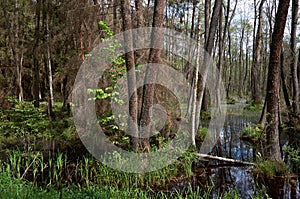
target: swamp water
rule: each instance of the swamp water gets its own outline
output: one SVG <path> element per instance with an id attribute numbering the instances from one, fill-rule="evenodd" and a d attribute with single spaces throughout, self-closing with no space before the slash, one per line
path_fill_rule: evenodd
<path id="1" fill-rule="evenodd" d="M 226 118 L 224 126 L 220 131 L 220 139 L 212 151 L 211 155 L 229 158 L 252 163 L 255 158 L 255 152 L 251 145 L 241 140 L 242 130 L 246 127 L 257 122 L 260 116 L 257 112 L 243 111 L 244 104 L 238 105 L 228 105 Z M 257 195 L 255 184 L 251 171 L 252 167 L 227 163 L 214 160 L 210 160 L 205 169 L 206 176 L 211 179 L 214 186 L 211 196 L 213 198 L 219 198 L 222 193 L 235 189 L 237 190 L 241 198 L 247 199 Z M 300 199 L 299 184 L 299 178 L 296 177 L 292 178 L 282 178 L 275 178 L 270 188 L 268 195 L 273 198 L 292 199 Z M 193 180 L 191 183 L 196 188 L 197 180 Z M 198 174 L 196 174 L 196 179 Z"/>

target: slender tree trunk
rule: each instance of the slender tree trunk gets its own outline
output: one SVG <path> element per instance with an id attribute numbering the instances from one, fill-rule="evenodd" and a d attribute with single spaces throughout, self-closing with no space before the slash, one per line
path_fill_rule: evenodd
<path id="1" fill-rule="evenodd" d="M 192 130 L 191 134 L 192 138 L 192 144 L 195 148 L 196 146 L 196 139 L 195 141 L 197 130 L 198 125 L 197 122 L 197 117 L 201 117 L 198 114 L 200 113 L 196 110 L 199 110 L 201 107 L 196 106 L 198 105 L 198 98 L 197 100 L 198 94 L 198 90 L 197 83 L 199 79 L 199 69 L 201 62 L 200 64 L 201 44 L 201 31 L 199 30 L 197 34 L 198 34 L 197 39 L 197 50 L 196 65 L 194 73 L 193 82 L 192 102 L 192 111 L 191 116 Z M 197 27 L 200 28 L 200 26 Z"/>
<path id="2" fill-rule="evenodd" d="M 195 85 L 199 85 L 199 89 L 200 88 L 198 93 L 199 97 L 197 95 L 197 99 L 199 103 L 197 105 L 198 108 L 202 107 L 202 105 L 204 97 L 205 90 L 207 77 L 208 73 L 208 68 L 209 66 L 207 65 L 210 59 L 211 54 L 212 56 L 212 51 L 214 46 L 215 40 L 215 36 L 218 24 L 220 11 L 222 4 L 222 0 L 216 0 L 214 5 L 213 12 L 209 28 L 209 32 L 207 41 L 205 44 L 205 48 L 206 52 L 204 55 L 204 61 L 203 65 L 202 76 Z M 193 135 L 196 132 L 192 132 Z M 192 142 L 193 140 L 195 138 L 192 138 Z"/>
<path id="3" fill-rule="evenodd" d="M 267 123 L 268 125 L 266 131 L 267 135 L 266 158 L 272 160 L 282 161 L 279 142 L 279 114 L 278 110 L 279 104 L 279 86 L 280 64 L 280 57 L 283 40 L 284 31 L 286 23 L 289 6 L 290 0 L 279 0 L 279 8 L 276 15 L 274 29 L 272 37 L 271 49 L 270 50 L 269 69 L 267 87 L 266 101 L 267 105 Z"/>
<path id="4" fill-rule="evenodd" d="M 261 40 L 262 21 L 263 7 L 264 4 L 266 0 L 261 0 L 259 7 L 258 16 L 258 25 L 256 34 L 255 39 L 254 46 L 253 61 L 251 73 L 251 87 L 252 99 L 255 104 L 259 104 L 260 102 L 259 94 L 258 75 L 258 70 L 260 59 Z"/>
<path id="5" fill-rule="evenodd" d="M 144 20 L 143 13 L 144 11 L 143 4 L 142 0 L 135 0 L 136 14 L 136 28 L 140 28 L 144 27 Z M 135 51 L 135 58 L 136 64 L 142 63 L 142 60 L 143 58 L 148 56 L 148 51 L 140 49 Z M 137 31 L 137 35 L 134 36 L 136 41 L 142 46 L 144 42 L 143 40 L 143 36 L 141 32 L 139 31 Z"/>
<path id="6" fill-rule="evenodd" d="M 143 130 L 139 132 L 142 136 L 142 146 L 145 152 L 150 152 L 150 146 L 149 139 L 151 128 L 150 124 L 151 124 L 152 111 L 151 109 L 153 105 L 154 94 L 155 84 L 145 84 L 144 86 L 143 93 L 142 106 L 140 122 L 139 121 L 140 126 Z M 151 46 L 154 47 L 150 49 L 149 59 L 149 63 L 160 63 L 161 49 L 163 42 L 163 32 L 160 30 L 153 30 L 151 36 Z M 166 5 L 166 1 L 162 0 L 155 0 L 153 20 L 153 24 L 152 27 L 163 28 L 164 10 Z M 155 80 L 156 74 L 154 67 L 148 66 L 146 72 L 145 78 L 145 82 L 156 82 L 150 80 Z"/>
<path id="7" fill-rule="evenodd" d="M 35 31 L 34 35 L 35 35 L 33 50 L 33 95 L 34 105 L 35 107 L 39 107 L 39 91 L 40 87 L 39 85 L 40 81 L 39 72 L 39 62 L 38 57 L 39 52 L 38 51 L 40 36 L 40 20 L 41 4 L 41 0 L 37 0 L 36 2 L 35 17 Z"/>
<path id="8" fill-rule="evenodd" d="M 113 31 L 115 35 L 117 32 L 117 25 L 118 23 L 117 16 L 118 18 L 117 13 L 118 0 L 113 0 Z"/>
<path id="9" fill-rule="evenodd" d="M 53 113 L 52 108 L 54 104 L 53 87 L 52 67 L 51 60 L 51 49 L 50 45 L 51 43 L 50 38 L 49 19 L 49 0 L 46 0 L 45 4 L 46 4 L 44 13 L 46 13 L 46 24 L 45 28 L 46 46 L 47 44 L 46 51 L 46 62 L 48 74 L 49 93 L 48 108 L 48 113 L 50 117 L 54 114 Z"/>
<path id="10" fill-rule="evenodd" d="M 197 118 L 200 118 L 200 110 L 196 108 L 197 104 L 197 102 L 195 101 L 197 94 L 195 97 L 195 88 L 198 86 L 195 86 L 198 78 L 198 75 L 196 71 L 199 71 L 198 61 L 198 57 L 197 56 L 195 63 L 194 63 L 196 67 L 194 73 L 194 70 L 192 70 L 191 84 L 193 85 L 191 88 L 189 97 L 189 101 L 187 111 L 187 117 L 188 115 L 190 119 L 191 117 L 192 125 L 192 134 L 196 133 L 195 132 L 195 128 L 197 125 L 199 119 Z M 197 47 L 196 55 L 198 55 L 198 48 L 200 44 L 199 35 L 200 33 L 199 26 L 197 26 L 198 31 L 194 30 L 195 28 L 195 21 L 196 9 L 197 1 L 193 1 L 192 23 L 191 27 L 190 36 L 192 38 L 193 38 L 195 34 L 196 31 Z M 191 48 L 189 46 L 189 56 L 188 60 L 192 60 L 192 58 L 194 55 L 195 57 L 194 52 L 191 52 Z M 194 138 L 193 140 L 194 137 L 192 136 L 192 143 L 195 147 L 196 145 Z M 188 68 L 189 71 L 190 69 L 190 67 L 186 67 Z M 192 44 L 193 43 L 188 44 L 191 46 Z M 187 65 L 190 66 L 190 65 L 191 64 Z"/>
<path id="11" fill-rule="evenodd" d="M 298 4 L 299 0 L 292 0 L 292 21 L 291 28 L 292 26 L 291 33 L 291 45 L 292 61 L 291 65 L 292 83 L 292 97 L 293 115 L 297 117 L 298 117 L 299 109 L 299 91 L 298 72 L 297 52 L 297 33 L 298 13 Z"/>
<path id="12" fill-rule="evenodd" d="M 242 83 L 243 79 L 242 76 L 243 70 L 244 56 L 244 52 L 243 48 L 244 40 L 245 29 L 243 26 L 242 30 L 240 42 L 240 47 L 239 52 L 240 50 L 239 61 L 239 79 L 238 84 L 239 82 L 238 89 L 238 93 L 239 97 L 242 97 Z"/>
<path id="13" fill-rule="evenodd" d="M 18 94 L 19 101 L 22 101 L 24 97 L 22 84 L 22 80 L 23 62 L 23 51 L 22 46 L 20 50 L 15 50 L 15 54 L 14 54 L 17 71 L 17 81 L 18 89 L 19 93 Z M 24 42 L 22 40 L 21 42 L 19 36 L 20 38 L 19 30 L 20 22 L 19 5 L 17 0 L 15 2 L 15 9 L 16 25 L 15 35 L 15 39 L 14 41 L 16 45 L 21 45 L 19 44 Z"/>
<path id="14" fill-rule="evenodd" d="M 247 86 L 248 84 L 248 80 L 247 82 L 248 77 L 249 61 L 249 51 L 248 47 L 249 43 L 248 33 L 246 36 L 246 51 L 245 56 L 246 56 L 245 60 L 246 58 L 245 63 L 245 74 L 243 79 L 243 83 L 241 83 L 245 86 L 243 86 L 244 90 L 243 89 L 244 94 L 248 95 L 248 90 Z"/>
<path id="15" fill-rule="evenodd" d="M 285 53 L 281 52 L 281 73 L 280 71 L 281 77 L 282 86 L 284 97 L 284 99 L 287 107 L 290 113 L 292 112 L 292 107 L 290 103 L 288 91 L 288 89 L 285 82 L 284 66 L 284 54 Z"/>
<path id="16" fill-rule="evenodd" d="M 127 33 L 129 34 L 124 34 L 124 38 L 125 44 L 124 43 L 125 53 L 125 57 L 127 73 L 128 94 L 129 98 L 129 119 L 128 117 L 129 134 L 131 135 L 131 139 L 132 145 L 134 150 L 137 151 L 139 146 L 139 140 L 137 118 L 138 109 L 137 102 L 136 80 L 135 67 L 135 61 L 133 47 L 133 41 L 132 34 Z M 132 29 L 130 4 L 129 0 L 121 0 L 121 4 L 123 23 L 123 31 L 126 31 Z"/>
<path id="17" fill-rule="evenodd" d="M 20 59 L 19 51 L 17 50 L 17 46 L 15 45 L 19 45 L 19 34 L 18 30 L 19 24 L 19 15 L 18 11 L 19 7 L 17 0 L 15 3 L 15 9 L 14 13 L 17 20 L 16 21 L 16 27 L 15 34 L 13 31 L 11 26 L 12 26 L 9 20 L 7 11 L 6 7 L 5 2 L 6 1 L 2 0 L 1 5 L 3 12 L 5 21 L 5 25 L 7 29 L 8 33 L 9 45 L 12 51 L 13 56 L 15 65 L 16 65 L 16 74 L 18 91 L 18 97 L 19 101 L 22 101 L 23 100 L 23 96 L 22 77 L 22 59 Z"/>
<path id="18" fill-rule="evenodd" d="M 223 56 L 222 58 L 223 50 L 223 33 L 222 26 L 223 10 L 221 6 L 219 17 L 219 61 L 217 69 L 218 69 L 218 78 L 216 86 L 216 90 L 217 94 L 216 97 L 217 107 L 220 108 L 221 102 L 221 93 L 220 89 L 222 80 L 223 62 Z"/>
<path id="19" fill-rule="evenodd" d="M 211 7 L 211 0 L 205 0 L 205 43 L 207 43 L 209 35 L 210 23 Z"/>
<path id="20" fill-rule="evenodd" d="M 211 0 L 205 0 L 205 19 L 204 23 L 205 27 L 205 43 L 207 43 L 209 38 L 210 25 L 211 15 Z M 199 113 L 199 116 L 196 117 L 200 117 L 201 110 L 202 111 L 207 111 L 208 109 L 208 94 L 206 89 L 204 87 L 204 92 L 202 102 L 198 102 L 197 104 L 198 108 L 197 106 L 196 108 Z M 199 95 L 198 93 L 197 99 L 199 99 Z M 197 123 L 196 126 L 198 126 Z"/>
<path id="21" fill-rule="evenodd" d="M 232 65 L 232 61 L 231 46 L 232 45 L 231 40 L 230 30 L 229 28 L 231 25 L 231 23 L 235 14 L 238 2 L 238 0 L 236 0 L 232 11 L 232 13 L 230 16 L 231 4 L 231 0 L 228 0 L 227 2 L 227 6 L 226 10 L 224 26 L 223 35 L 223 42 L 222 46 L 224 47 L 225 45 L 225 41 L 227 41 L 226 37 L 227 39 L 228 37 L 228 46 L 229 62 L 227 70 L 228 70 L 228 83 L 226 89 L 226 98 L 228 99 L 229 97 L 231 85 L 231 75 L 233 67 Z M 224 61 L 225 59 L 225 48 L 224 50 Z M 223 78 L 226 80 L 226 77 Z M 226 71 L 225 74 L 227 73 Z"/>
<path id="22" fill-rule="evenodd" d="M 208 109 L 208 98 L 205 94 L 207 94 L 207 92 L 204 92 L 204 97 L 202 98 L 204 99 L 202 102 L 202 106 L 201 108 L 201 103 L 199 98 L 199 88 L 197 91 L 196 101 L 197 100 L 196 104 L 193 105 L 196 105 L 195 125 L 196 129 L 195 133 L 197 133 L 200 123 L 201 110 L 202 111 L 204 111 Z M 197 29 L 195 31 L 198 38 L 197 39 L 198 44 L 201 44 L 202 42 L 202 38 L 200 37 L 201 27 L 198 26 L 201 22 L 201 15 L 199 12 L 198 15 L 197 23 L 195 23 L 194 25 L 195 27 L 195 24 L 199 24 L 197 25 Z M 197 85 L 196 83 L 199 82 L 199 75 L 198 77 L 198 81 L 193 82 L 196 84 L 193 85 L 197 87 Z M 194 9 L 197 5 L 197 1 L 194 1 Z M 193 56 L 195 56 L 195 54 L 190 54 Z M 196 54 L 197 55 L 198 55 L 197 51 Z M 197 60 L 196 63 L 194 64 L 197 64 Z"/>

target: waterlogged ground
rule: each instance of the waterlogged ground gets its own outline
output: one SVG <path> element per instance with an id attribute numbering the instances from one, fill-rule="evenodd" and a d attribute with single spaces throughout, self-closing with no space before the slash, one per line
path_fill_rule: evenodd
<path id="1" fill-rule="evenodd" d="M 249 162 L 254 162 L 255 158 L 255 149 L 250 144 L 245 142 L 240 139 L 243 128 L 248 127 L 252 124 L 256 124 L 260 116 L 259 112 L 243 110 L 244 104 L 239 104 L 237 105 L 229 105 L 227 111 L 227 117 L 223 129 L 220 130 L 220 139 L 213 151 L 212 155 L 224 157 Z M 233 165 L 218 161 L 210 161 L 206 171 L 213 183 L 214 187 L 212 191 L 212 198 L 219 198 L 221 193 L 227 192 L 233 190 L 238 192 L 241 198 L 251 198 L 263 190 L 257 190 L 256 183 L 251 172 L 252 166 Z M 294 199 L 300 198 L 299 185 L 299 179 L 295 176 L 290 178 L 278 178 L 274 179 L 274 186 L 270 187 L 269 195 L 273 198 Z"/>
<path id="2" fill-rule="evenodd" d="M 257 122 L 259 118 L 259 114 L 256 112 L 245 112 L 243 109 L 244 105 L 242 104 L 240 105 L 228 105 L 227 112 L 226 120 L 223 128 L 220 132 L 220 139 L 217 145 L 214 150 L 213 155 L 244 161 L 249 162 L 253 162 L 254 155 L 252 147 L 240 139 L 243 129 L 253 123 Z M 213 193 L 213 198 L 217 198 L 218 194 L 226 191 L 236 189 L 240 194 L 242 198 L 250 198 L 254 193 L 254 182 L 251 172 L 251 167 L 245 167 L 238 165 L 231 166 L 223 162 L 214 161 L 210 164 L 215 165 L 207 171 L 211 173 L 211 177 L 214 183 L 215 187 Z"/>
<path id="3" fill-rule="evenodd" d="M 8 119 L 3 123 L 5 128 L 0 128 L 0 198 L 106 198 L 225 198 L 266 198 L 265 191 L 257 187 L 251 172 L 252 167 L 217 161 L 200 161 L 193 149 L 182 156 L 175 163 L 164 168 L 144 175 L 125 173 L 109 168 L 91 156 L 85 149 L 77 137 L 70 118 L 58 118 L 51 123 L 45 115 L 41 115 L 41 110 L 25 104 L 27 117 L 24 117 L 24 112 L 19 113 L 18 111 L 3 114 L 1 118 Z M 257 121 L 260 116 L 259 112 L 243 111 L 244 104 L 228 105 L 226 120 L 222 128 L 214 129 L 219 135 L 219 140 L 213 149 L 210 155 L 234 159 L 242 161 L 253 162 L 256 152 L 250 145 L 240 139 L 242 133 L 242 129 Z M 282 198 L 287 199 L 300 198 L 298 177 L 287 178 L 279 177 L 272 180 L 273 184 L 270 187 L 269 195 L 273 198 Z M 202 126 L 207 127 L 208 123 L 203 122 Z M 29 124 L 28 128 L 24 128 L 24 124 Z M 20 130 L 21 134 L 16 133 L 16 129 Z M 40 132 L 37 136 L 35 132 Z M 51 134 L 48 133 L 51 128 Z"/>

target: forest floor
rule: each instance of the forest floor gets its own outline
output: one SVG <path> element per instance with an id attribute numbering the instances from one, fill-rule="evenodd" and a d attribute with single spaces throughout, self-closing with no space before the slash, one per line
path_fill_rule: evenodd
<path id="1" fill-rule="evenodd" d="M 211 180 L 205 169 L 205 162 L 199 161 L 199 157 L 195 154 L 195 149 L 190 149 L 174 163 L 162 169 L 144 174 L 140 174 L 126 173 L 112 169 L 100 162 L 90 155 L 81 142 L 76 132 L 70 113 L 66 110 L 62 109 L 62 104 L 57 104 L 54 109 L 54 117 L 48 118 L 46 111 L 46 105 L 42 103 L 41 108 L 34 108 L 32 103 L 26 102 L 16 104 L 9 109 L 0 111 L 1 126 L 0 129 L 0 162 L 1 166 L 0 175 L 0 198 L 211 198 L 212 192 L 214 185 Z M 238 198 L 241 194 L 234 188 L 218 193 L 218 197 L 227 198 Z M 265 194 L 265 190 L 255 192 L 255 197 L 258 198 Z"/>

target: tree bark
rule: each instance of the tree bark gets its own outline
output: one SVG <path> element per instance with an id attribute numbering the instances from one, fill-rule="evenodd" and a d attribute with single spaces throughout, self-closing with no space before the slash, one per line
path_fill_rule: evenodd
<path id="1" fill-rule="evenodd" d="M 22 76 L 22 69 L 23 71 L 22 59 L 23 55 L 20 56 L 19 50 L 17 50 L 17 45 L 19 45 L 19 25 L 19 15 L 18 11 L 19 7 L 18 2 L 15 2 L 15 8 L 14 13 L 17 20 L 16 21 L 16 28 L 15 32 L 13 32 L 11 22 L 10 24 L 9 18 L 4 0 L 2 0 L 1 5 L 3 12 L 5 21 L 5 25 L 7 29 L 8 33 L 9 45 L 11 49 L 16 67 L 17 88 L 18 97 L 19 101 L 23 101 L 23 95 Z M 23 54 L 23 53 L 24 52 L 20 53 Z"/>
<path id="2" fill-rule="evenodd" d="M 136 28 L 143 28 L 144 26 L 144 22 L 143 11 L 144 13 L 143 1 L 141 0 L 135 0 L 136 14 Z M 136 64 L 142 63 L 142 59 L 146 57 L 148 58 L 148 53 L 150 52 L 145 50 L 139 49 L 135 51 L 135 58 Z M 134 35 L 134 37 L 139 45 L 142 46 L 143 46 L 144 42 L 143 40 L 143 36 L 141 32 L 141 31 L 138 30 L 137 33 L 137 35 Z"/>
<path id="3" fill-rule="evenodd" d="M 217 92 L 216 99 L 217 107 L 220 108 L 221 104 L 221 93 L 220 89 L 222 80 L 223 62 L 223 56 L 222 58 L 223 50 L 223 43 L 224 45 L 223 38 L 223 33 L 222 26 L 223 26 L 222 22 L 223 14 L 223 10 L 221 6 L 219 17 L 219 59 L 217 68 L 219 73 L 217 82 L 216 87 L 216 94 Z"/>
<path id="4" fill-rule="evenodd" d="M 205 0 L 205 43 L 207 43 L 209 32 L 210 27 L 209 26 L 210 22 L 211 8 L 211 0 Z"/>
<path id="5" fill-rule="evenodd" d="M 136 81 L 135 66 L 135 60 L 133 48 L 133 43 L 132 34 L 127 33 L 129 34 L 124 34 L 124 40 L 125 58 L 127 73 L 128 94 L 129 98 L 129 116 L 128 121 L 129 133 L 131 136 L 131 140 L 132 146 L 135 151 L 137 151 L 139 146 L 139 139 L 137 123 L 137 108 L 138 110 L 137 101 Z M 130 4 L 129 0 L 121 0 L 121 4 L 123 23 L 123 31 L 126 31 L 132 29 L 131 14 Z"/>
<path id="6" fill-rule="evenodd" d="M 216 0 L 214 5 L 212 18 L 210 24 L 209 32 L 207 41 L 205 44 L 205 48 L 206 52 L 204 54 L 204 60 L 202 73 L 202 77 L 194 80 L 195 84 L 194 85 L 194 90 L 196 89 L 197 90 L 199 84 L 199 91 L 195 94 L 195 92 L 193 96 L 195 100 L 199 102 L 194 103 L 194 106 L 192 112 L 192 116 L 191 120 L 192 124 L 192 145 L 196 146 L 195 140 L 195 136 L 198 129 L 196 114 L 197 111 L 194 109 L 199 109 L 202 107 L 203 103 L 204 96 L 208 71 L 208 67 L 210 67 L 206 64 L 209 62 L 211 56 L 215 41 L 215 36 L 218 24 L 220 11 L 222 3 L 222 0 Z M 198 59 L 196 63 L 196 68 L 198 68 L 200 64 Z M 200 52 L 200 48 L 198 52 L 199 54 Z M 200 37 L 198 42 L 199 43 L 200 41 Z M 197 73 L 196 76 L 198 75 Z"/>
<path id="7" fill-rule="evenodd" d="M 117 12 L 118 0 L 113 0 L 113 31 L 115 35 L 117 32 L 117 23 L 118 25 L 117 16 L 118 15 Z"/>
<path id="8" fill-rule="evenodd" d="M 279 93 L 280 57 L 283 40 L 284 31 L 286 23 L 289 6 L 290 0 L 279 0 L 279 8 L 276 15 L 275 20 L 274 30 L 272 36 L 272 40 L 270 52 L 269 67 L 267 86 L 266 102 L 267 106 L 267 123 L 268 125 L 266 131 L 267 135 L 266 158 L 272 160 L 282 161 L 279 142 L 279 113 L 278 109 L 279 105 Z"/>
<path id="9" fill-rule="evenodd" d="M 202 76 L 200 84 L 199 100 L 200 102 L 199 107 L 202 107 L 202 103 L 205 90 L 206 83 L 208 70 L 208 67 L 206 63 L 210 58 L 207 56 L 211 56 L 215 41 L 215 37 L 216 31 L 218 24 L 220 11 L 222 3 L 222 0 L 216 0 L 214 5 L 212 18 L 210 24 L 209 32 L 207 41 L 205 45 L 205 48 L 206 52 L 204 56 L 204 62 L 205 62 L 203 67 L 204 67 Z"/>
<path id="10" fill-rule="evenodd" d="M 291 107 L 288 91 L 288 89 L 285 82 L 285 76 L 283 68 L 284 70 L 284 54 L 285 53 L 281 52 L 281 73 L 280 71 L 281 75 L 281 81 L 283 92 L 285 102 L 287 107 L 290 113 L 291 111 L 292 113 L 292 105 Z"/>
<path id="11" fill-rule="evenodd" d="M 139 125 L 144 130 L 139 131 L 143 138 L 142 139 L 143 150 L 146 152 L 150 152 L 150 146 L 149 139 L 151 128 L 150 124 L 151 124 L 152 111 L 151 109 L 153 105 L 154 94 L 155 84 L 144 84 L 142 104 L 141 115 Z M 153 30 L 151 36 L 151 46 L 154 47 L 150 49 L 149 59 L 149 63 L 160 63 L 161 48 L 163 43 L 163 32 L 160 30 Z M 155 0 L 153 19 L 152 27 L 163 28 L 164 10 L 166 5 L 166 1 L 162 0 Z M 145 78 L 145 82 L 155 82 L 156 70 L 152 67 L 148 66 L 146 72 Z"/>
<path id="12" fill-rule="evenodd" d="M 41 4 L 41 0 L 37 0 L 36 2 L 35 17 L 35 30 L 34 37 L 35 35 L 33 50 L 33 95 L 34 105 L 35 107 L 39 107 L 39 88 L 40 90 L 39 83 L 39 70 L 38 49 L 40 37 L 40 20 Z"/>
<path id="13" fill-rule="evenodd" d="M 199 69 L 201 62 L 200 64 L 201 44 L 201 32 L 200 30 L 198 31 L 197 42 L 197 50 L 196 65 L 194 73 L 193 82 L 193 91 L 191 95 L 192 97 L 192 104 L 191 121 L 192 126 L 191 130 L 192 144 L 195 148 L 196 146 L 196 139 L 195 141 L 197 131 L 198 131 L 197 117 L 200 117 L 200 115 L 198 111 L 201 107 L 202 106 L 198 106 L 199 101 L 198 100 L 198 89 L 197 84 L 199 80 Z M 200 26 L 198 24 L 198 29 L 201 29 L 200 28 Z"/>
<path id="14" fill-rule="evenodd" d="M 298 117 L 299 109 L 299 91 L 298 72 L 297 52 L 297 33 L 298 13 L 298 9 L 299 5 L 298 4 L 299 0 L 292 0 L 292 21 L 291 28 L 292 26 L 291 33 L 291 47 L 292 59 L 291 67 L 292 85 L 292 99 L 293 115 L 296 117 Z"/>
<path id="15" fill-rule="evenodd" d="M 259 7 L 258 20 L 258 25 L 256 34 L 255 39 L 254 45 L 253 60 L 251 72 L 251 89 L 252 99 L 255 104 L 259 104 L 260 102 L 259 93 L 258 74 L 258 70 L 260 59 L 261 40 L 262 22 L 262 20 L 263 6 L 266 0 L 261 0 Z"/>
<path id="16" fill-rule="evenodd" d="M 49 0 L 46 0 L 45 3 L 46 4 L 44 8 L 45 9 L 44 12 L 46 15 L 46 16 L 45 35 L 46 39 L 46 61 L 48 76 L 49 92 L 48 109 L 48 113 L 50 117 L 53 115 L 53 111 L 52 108 L 54 104 L 53 85 L 52 68 L 51 53 L 50 38 L 49 19 Z"/>

